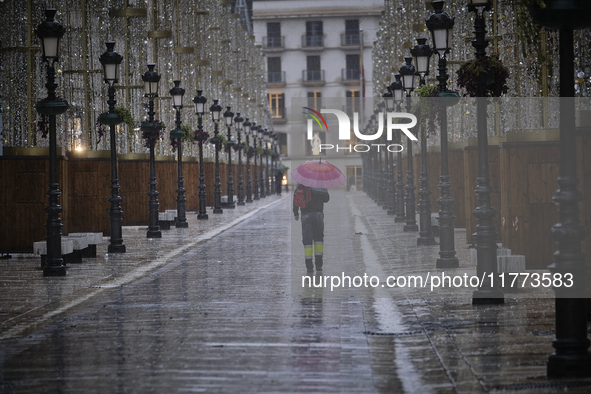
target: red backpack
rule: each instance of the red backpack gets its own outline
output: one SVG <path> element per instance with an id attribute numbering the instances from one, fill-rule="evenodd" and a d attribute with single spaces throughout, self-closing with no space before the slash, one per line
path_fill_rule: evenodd
<path id="1" fill-rule="evenodd" d="M 300 208 L 306 208 L 308 202 L 312 199 L 311 195 L 311 191 L 309 187 L 303 186 L 298 186 L 295 191 L 294 194 L 294 198 L 293 205 Z"/>

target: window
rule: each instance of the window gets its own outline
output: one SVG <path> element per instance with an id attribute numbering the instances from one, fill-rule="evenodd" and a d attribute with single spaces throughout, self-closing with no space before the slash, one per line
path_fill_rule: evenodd
<path id="1" fill-rule="evenodd" d="M 282 93 L 268 93 L 269 102 L 269 106 L 271 114 L 271 117 L 277 119 L 281 119 L 285 117 L 285 95 Z"/>
<path id="2" fill-rule="evenodd" d="M 275 133 L 279 136 L 277 141 L 279 146 L 279 151 L 282 156 L 287 156 L 287 134 L 285 133 Z"/>
<path id="3" fill-rule="evenodd" d="M 305 46 L 317 47 L 318 46 L 323 46 L 323 21 L 306 21 L 306 39 Z"/>
<path id="4" fill-rule="evenodd" d="M 267 79 L 268 83 L 279 83 L 284 82 L 283 74 L 281 70 L 281 57 L 267 57 L 267 67 L 268 77 Z"/>
<path id="5" fill-rule="evenodd" d="M 267 40 L 266 44 L 268 48 L 281 48 L 282 46 L 281 26 L 280 22 L 268 22 L 267 25 L 267 36 L 266 40 Z"/>
<path id="6" fill-rule="evenodd" d="M 352 119 L 353 112 L 360 112 L 361 106 L 360 91 L 358 90 L 348 90 L 346 93 L 346 111 L 347 113 L 350 117 Z"/>
<path id="7" fill-rule="evenodd" d="M 304 79 L 307 81 L 323 81 L 321 69 L 320 56 L 307 56 L 307 67 L 306 74 Z"/>
<path id="8" fill-rule="evenodd" d="M 308 101 L 308 107 L 318 110 L 321 108 L 321 92 L 317 91 L 318 92 L 309 92 L 307 93 Z"/>
<path id="9" fill-rule="evenodd" d="M 345 20 L 345 34 L 342 39 L 342 45 L 346 46 L 355 45 L 359 45 L 359 20 L 355 19 L 356 20 Z"/>
<path id="10" fill-rule="evenodd" d="M 352 54 L 350 55 L 346 55 L 346 67 L 344 75 L 342 76 L 344 80 L 360 80 L 359 54 Z"/>

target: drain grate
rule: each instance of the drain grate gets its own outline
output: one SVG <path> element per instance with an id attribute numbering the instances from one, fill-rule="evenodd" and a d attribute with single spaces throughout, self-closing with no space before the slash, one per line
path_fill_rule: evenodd
<path id="1" fill-rule="evenodd" d="M 494 387 L 494 390 L 521 390 L 544 389 L 565 389 L 582 387 L 591 386 L 591 382 L 586 382 L 567 381 L 563 382 L 551 382 L 529 383 L 515 384 L 501 385 Z"/>
<path id="2" fill-rule="evenodd" d="M 535 336 L 554 336 L 555 333 L 554 330 L 534 330 L 530 332 L 532 333 L 531 334 Z"/>
<path id="3" fill-rule="evenodd" d="M 425 332 L 422 330 L 417 330 L 415 331 L 395 332 L 396 333 L 382 332 L 369 331 L 365 331 L 362 333 L 366 335 L 377 336 L 384 336 L 395 337 L 411 335 L 423 334 Z"/>

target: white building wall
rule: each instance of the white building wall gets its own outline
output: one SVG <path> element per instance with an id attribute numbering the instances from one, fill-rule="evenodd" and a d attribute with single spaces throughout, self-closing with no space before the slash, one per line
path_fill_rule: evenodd
<path id="1" fill-rule="evenodd" d="M 372 76 L 372 49 L 384 4 L 383 0 L 324 0 L 260 1 L 254 0 L 253 5 L 253 30 L 256 42 L 262 44 L 267 34 L 267 22 L 280 22 L 285 46 L 283 50 L 265 50 L 266 57 L 281 57 L 281 69 L 285 72 L 286 82 L 283 86 L 270 84 L 266 87 L 269 93 L 285 93 L 286 120 L 275 121 L 272 127 L 275 132 L 287 134 L 288 156 L 282 159 L 283 163 L 292 169 L 307 160 L 311 160 L 315 157 L 305 155 L 307 141 L 303 132 L 299 130 L 292 130 L 293 120 L 303 117 L 299 107 L 292 111 L 292 98 L 298 97 L 305 98 L 309 92 L 321 92 L 323 106 L 327 108 L 326 100 L 332 97 L 344 98 L 348 90 L 361 90 L 360 84 L 344 83 L 341 79 L 341 70 L 346 68 L 346 54 L 359 54 L 359 46 L 341 47 L 341 35 L 345 33 L 345 20 L 358 19 L 363 38 L 363 60 L 365 76 L 365 94 L 370 97 L 373 91 Z M 325 83 L 321 86 L 306 86 L 302 81 L 302 71 L 307 69 L 306 57 L 316 55 L 320 56 L 322 69 L 325 73 Z M 306 33 L 306 21 L 323 21 L 324 48 L 319 49 L 302 48 L 302 38 Z M 345 154 L 341 152 L 329 151 L 326 157 L 345 173 L 347 166 L 361 166 L 361 157 L 357 154 Z M 327 133 L 326 143 L 339 144 L 337 134 Z"/>

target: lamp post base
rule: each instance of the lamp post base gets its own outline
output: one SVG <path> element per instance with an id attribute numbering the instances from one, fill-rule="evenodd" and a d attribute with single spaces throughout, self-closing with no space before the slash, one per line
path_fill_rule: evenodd
<path id="1" fill-rule="evenodd" d="M 66 268 L 64 265 L 56 266 L 49 266 L 46 264 L 43 269 L 43 276 L 66 276 Z"/>
<path id="2" fill-rule="evenodd" d="M 237 205 L 240 206 L 245 206 L 246 204 L 243 200 L 242 202 L 238 202 Z"/>
<path id="3" fill-rule="evenodd" d="M 160 238 L 162 237 L 161 232 L 160 230 L 149 230 L 147 233 L 147 238 Z"/>
<path id="4" fill-rule="evenodd" d="M 418 225 L 414 224 L 408 225 L 410 224 L 406 224 L 403 228 L 403 231 L 406 232 L 416 232 L 419 230 Z"/>
<path id="5" fill-rule="evenodd" d="M 417 246 L 438 245 L 439 244 L 435 241 L 434 237 L 428 237 L 426 238 L 418 238 L 417 241 Z"/>
<path id="6" fill-rule="evenodd" d="M 197 219 L 200 220 L 207 220 L 208 218 L 208 214 L 198 214 Z"/>
<path id="7" fill-rule="evenodd" d="M 220 208 L 215 208 L 213 211 L 214 214 L 222 214 L 223 212 L 224 211 Z"/>
<path id="8" fill-rule="evenodd" d="M 479 288 L 473 292 L 472 305 L 495 305 L 504 304 L 504 293 L 498 289 L 492 288 Z"/>
<path id="9" fill-rule="evenodd" d="M 177 222 L 175 226 L 177 228 L 188 228 L 189 226 L 188 227 L 188 222 L 186 221 L 182 221 L 184 222 Z"/>
<path id="10" fill-rule="evenodd" d="M 437 259 L 436 264 L 436 268 L 458 268 L 459 266 L 459 261 L 457 257 L 453 257 L 451 258 L 441 258 Z"/>
<path id="11" fill-rule="evenodd" d="M 108 245 L 108 253 L 126 253 L 126 246 L 123 244 L 112 244 Z"/>
<path id="12" fill-rule="evenodd" d="M 591 376 L 591 354 L 587 352 L 586 353 L 580 354 L 558 355 L 554 353 L 549 356 L 547 367 L 547 374 L 548 378 L 583 378 Z"/>

